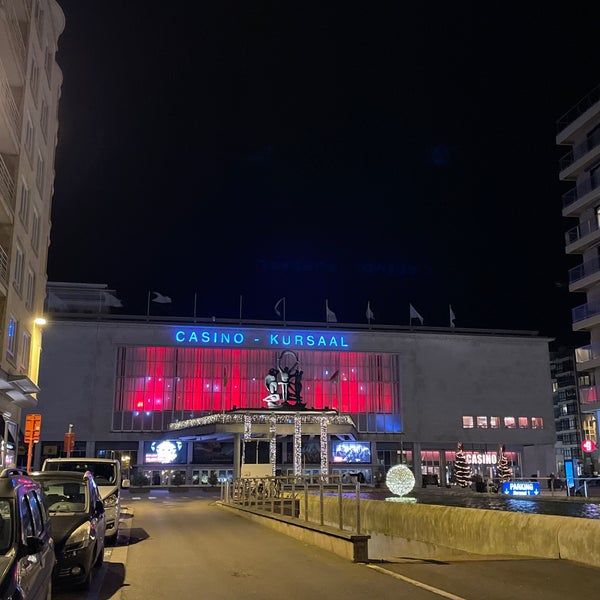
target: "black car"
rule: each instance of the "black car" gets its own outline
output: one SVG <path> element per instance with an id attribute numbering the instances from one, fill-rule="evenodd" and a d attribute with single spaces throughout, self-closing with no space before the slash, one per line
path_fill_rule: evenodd
<path id="1" fill-rule="evenodd" d="M 54 574 L 54 583 L 58 585 L 79 586 L 87 590 L 91 586 L 94 568 L 103 564 L 106 524 L 104 505 L 93 476 L 88 472 L 51 471 L 30 473 L 31 478 L 41 484 L 51 521 L 57 562 Z"/>
<path id="2" fill-rule="evenodd" d="M 52 576 L 56 561 L 50 521 L 44 503 L 41 486 L 26 475 L 25 471 L 14 469 L 5 469 L 0 474 L 0 599 L 50 600 L 52 592 Z"/>

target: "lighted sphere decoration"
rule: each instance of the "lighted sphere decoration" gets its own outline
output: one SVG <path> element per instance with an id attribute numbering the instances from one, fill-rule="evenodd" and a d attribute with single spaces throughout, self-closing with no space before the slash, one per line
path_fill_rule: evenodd
<path id="1" fill-rule="evenodd" d="M 415 485 L 415 478 L 413 472 L 405 465 L 402 464 L 391 467 L 387 473 L 386 480 L 386 485 L 390 491 L 400 498 L 412 491 Z M 398 500 L 397 498 L 388 500 Z"/>

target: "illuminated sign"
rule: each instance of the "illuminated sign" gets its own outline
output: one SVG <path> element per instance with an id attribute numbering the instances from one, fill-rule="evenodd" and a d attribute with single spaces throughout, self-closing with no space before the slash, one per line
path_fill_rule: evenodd
<path id="1" fill-rule="evenodd" d="M 348 333 L 300 331 L 260 330 L 185 327 L 174 329 L 174 341 L 179 345 L 241 347 L 286 348 L 284 347 L 321 349 L 346 349 L 350 347 Z"/>
<path id="2" fill-rule="evenodd" d="M 540 486 L 539 482 L 531 481 L 510 481 L 502 483 L 502 493 L 506 495 L 529 496 L 536 496 L 540 495 Z"/>
<path id="3" fill-rule="evenodd" d="M 497 464 L 497 454 L 494 452 L 479 453 L 477 452 L 465 452 L 465 458 L 467 463 L 475 465 L 480 464 L 493 465 Z"/>
<path id="4" fill-rule="evenodd" d="M 144 458 L 146 464 L 162 464 L 187 463 L 187 445 L 179 440 L 172 441 L 166 440 L 159 441 L 145 442 L 144 447 L 145 451 Z"/>
<path id="5" fill-rule="evenodd" d="M 581 446 L 583 451 L 587 453 L 590 453 L 594 451 L 596 447 L 595 441 L 588 439 L 582 441 Z"/>

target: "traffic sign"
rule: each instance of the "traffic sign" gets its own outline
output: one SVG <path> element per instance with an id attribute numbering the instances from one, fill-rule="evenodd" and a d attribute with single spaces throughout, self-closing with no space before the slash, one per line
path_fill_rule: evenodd
<path id="1" fill-rule="evenodd" d="M 38 442 L 40 438 L 41 422 L 41 415 L 37 414 L 31 414 L 26 416 L 24 435 L 24 442 L 28 444 Z"/>
<path id="2" fill-rule="evenodd" d="M 590 439 L 585 439 L 587 440 L 583 440 L 581 446 L 583 451 L 587 453 L 591 453 L 592 452 L 596 449 L 596 445 L 594 441 Z"/>

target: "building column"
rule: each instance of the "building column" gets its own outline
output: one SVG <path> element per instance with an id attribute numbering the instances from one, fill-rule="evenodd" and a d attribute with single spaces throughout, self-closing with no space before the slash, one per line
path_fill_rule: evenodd
<path id="1" fill-rule="evenodd" d="M 241 452 L 241 438 L 242 434 L 236 432 L 233 437 L 234 448 L 233 451 L 234 460 L 233 471 L 233 475 L 234 479 L 240 478 L 241 472 L 241 459 L 242 461 Z"/>
<path id="2" fill-rule="evenodd" d="M 415 487 L 422 487 L 422 481 L 421 456 L 421 446 L 420 442 L 413 442 L 413 450 L 412 454 L 413 462 L 413 471 L 415 478 Z"/>

